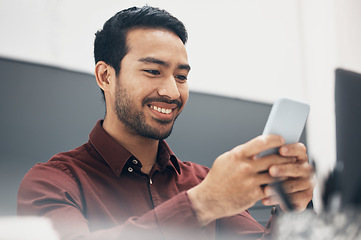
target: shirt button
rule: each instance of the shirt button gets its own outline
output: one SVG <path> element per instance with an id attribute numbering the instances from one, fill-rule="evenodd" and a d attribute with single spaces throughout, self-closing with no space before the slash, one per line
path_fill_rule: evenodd
<path id="1" fill-rule="evenodd" d="M 133 172 L 133 168 L 132 167 L 128 167 L 128 171 L 131 172 Z"/>
<path id="2" fill-rule="evenodd" d="M 138 164 L 138 160 L 134 159 L 132 160 L 133 164 L 137 165 Z"/>

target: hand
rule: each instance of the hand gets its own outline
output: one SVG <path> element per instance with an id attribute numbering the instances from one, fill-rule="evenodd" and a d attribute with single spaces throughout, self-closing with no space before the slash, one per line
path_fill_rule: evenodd
<path id="1" fill-rule="evenodd" d="M 313 194 L 314 185 L 313 176 L 313 170 L 312 166 L 308 163 L 308 159 L 306 151 L 306 147 L 301 143 L 300 143 L 286 145 L 281 147 L 279 151 L 280 155 L 286 157 L 293 157 L 297 159 L 297 162 L 278 165 L 271 166 L 269 170 L 271 176 L 283 179 L 283 186 L 285 191 L 288 195 L 292 204 L 296 210 L 301 211 L 305 209 L 312 198 Z M 287 210 L 286 209 L 279 200 L 276 196 L 271 186 L 267 186 L 264 190 L 269 197 L 263 199 L 262 201 L 264 205 L 274 205 L 279 204 L 283 210 Z"/>
<path id="2" fill-rule="evenodd" d="M 268 197 L 264 191 L 264 185 L 268 184 L 274 181 L 268 170 L 272 166 L 288 166 L 287 164 L 295 163 L 296 159 L 292 157 L 276 155 L 271 155 L 256 159 L 256 155 L 265 150 L 284 145 L 284 138 L 274 135 L 267 136 L 260 136 L 221 155 L 216 159 L 209 173 L 201 183 L 187 192 L 190 200 L 197 215 L 199 221 L 202 225 L 206 225 L 210 222 L 216 219 L 237 214 L 247 209 L 252 206 L 258 201 Z"/>

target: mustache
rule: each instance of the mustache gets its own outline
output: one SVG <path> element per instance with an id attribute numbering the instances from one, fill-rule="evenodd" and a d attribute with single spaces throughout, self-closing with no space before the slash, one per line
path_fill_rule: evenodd
<path id="1" fill-rule="evenodd" d="M 178 100 L 179 99 L 172 100 L 166 99 L 168 98 L 156 97 L 150 97 L 148 98 L 143 99 L 142 103 L 143 105 L 144 106 L 150 103 L 155 102 L 162 102 L 170 104 L 176 104 L 179 109 L 183 104 L 182 101 Z"/>

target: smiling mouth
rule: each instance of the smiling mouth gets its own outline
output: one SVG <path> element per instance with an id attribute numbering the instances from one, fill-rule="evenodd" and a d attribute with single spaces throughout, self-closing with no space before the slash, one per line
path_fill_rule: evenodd
<path id="1" fill-rule="evenodd" d="M 150 109 L 151 108 L 154 110 L 160 112 L 158 113 L 168 114 L 172 113 L 173 109 L 163 108 L 152 105 L 150 105 Z"/>

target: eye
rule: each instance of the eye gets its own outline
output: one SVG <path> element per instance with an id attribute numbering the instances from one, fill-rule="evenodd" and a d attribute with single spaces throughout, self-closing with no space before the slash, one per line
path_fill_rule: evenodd
<path id="1" fill-rule="evenodd" d="M 152 75 L 160 75 L 160 72 L 157 70 L 156 70 L 148 69 L 150 70 L 146 69 L 148 70 L 143 70 L 143 71 Z"/>
<path id="2" fill-rule="evenodd" d="M 181 81 L 187 81 L 187 76 L 183 75 L 176 75 L 175 78 L 179 79 Z"/>

